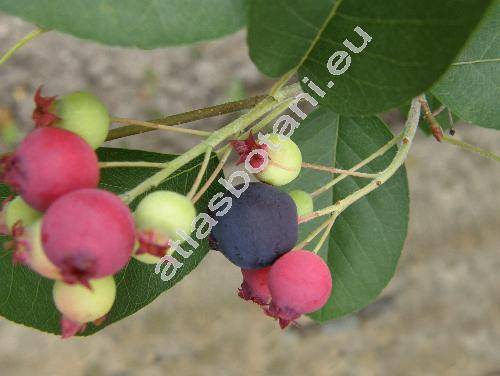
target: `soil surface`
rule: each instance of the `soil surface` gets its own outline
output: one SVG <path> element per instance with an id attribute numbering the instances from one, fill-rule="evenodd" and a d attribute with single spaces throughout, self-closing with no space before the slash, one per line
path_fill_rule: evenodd
<path id="1" fill-rule="evenodd" d="M 82 376 L 177 375 L 466 375 L 491 376 L 500 374 L 500 173 L 496 164 L 448 145 L 441 145 L 420 134 L 407 164 L 412 198 L 410 233 L 396 276 L 378 300 L 359 313 L 320 327 L 304 319 L 299 327 L 283 332 L 256 307 L 237 298 L 235 292 L 241 281 L 240 272 L 219 255 L 211 253 L 198 269 L 181 283 L 137 314 L 89 338 L 62 341 L 58 338 L 0 319 L 0 373 L 5 376 L 62 375 Z M 248 95 L 263 92 L 270 84 L 249 61 L 242 32 L 224 40 L 192 47 L 145 51 L 110 48 L 56 33 L 46 34 L 22 49 L 0 69 L 0 108 L 10 111 L 22 131 L 29 128 L 33 91 L 43 83 L 47 94 L 63 93 L 83 88 L 90 90 L 104 99 L 114 116 L 147 119 L 219 103 L 235 96 L 243 87 Z M 132 137 L 112 143 L 118 146 L 165 152 L 178 152 L 190 146 L 187 140 L 156 132 L 146 136 Z M 456 137 L 500 152 L 499 132 L 459 124 Z M 0 14 L 0 51 L 4 51 L 33 27 L 17 19 Z M 220 125 L 228 118 L 220 118 L 195 124 L 206 129 Z M 392 114 L 389 119 L 395 128 L 400 126 L 401 118 Z"/>

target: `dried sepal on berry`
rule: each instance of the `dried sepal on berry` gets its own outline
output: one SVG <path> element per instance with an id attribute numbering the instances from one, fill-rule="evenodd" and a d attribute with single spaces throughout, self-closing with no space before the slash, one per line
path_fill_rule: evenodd
<path id="1" fill-rule="evenodd" d="M 54 107 L 57 96 L 50 96 L 46 97 L 42 96 L 41 92 L 43 86 L 40 86 L 36 91 L 34 96 L 35 108 L 33 112 L 32 117 L 36 127 L 45 127 L 52 126 L 61 119 L 56 115 L 54 111 Z"/>
<path id="2" fill-rule="evenodd" d="M 141 231 L 138 231 L 137 236 L 138 246 L 135 252 L 135 255 L 141 255 L 148 254 L 160 258 L 164 257 L 167 253 L 171 246 L 170 240 L 165 236 L 158 232 L 153 230 L 145 230 Z"/>
<path id="3" fill-rule="evenodd" d="M 93 322 L 97 324 L 101 324 L 113 306 L 116 296 L 116 284 L 112 276 L 104 278 L 91 280 L 89 282 L 91 288 L 88 289 L 80 285 L 73 285 L 58 281 L 54 284 L 53 291 L 54 302 L 57 308 L 62 315 L 61 320 L 61 333 L 63 338 L 69 338 L 85 330 L 87 324 Z"/>
<path id="4" fill-rule="evenodd" d="M 231 140 L 230 144 L 234 150 L 239 154 L 239 158 L 236 164 L 239 165 L 245 162 L 249 156 L 252 152 L 258 150 L 267 151 L 267 145 L 262 145 L 257 142 L 251 131 L 250 131 L 247 139 L 243 140 Z M 264 157 L 260 154 L 255 153 L 250 159 L 249 163 L 252 167 L 256 169 L 260 168 L 265 161 Z"/>

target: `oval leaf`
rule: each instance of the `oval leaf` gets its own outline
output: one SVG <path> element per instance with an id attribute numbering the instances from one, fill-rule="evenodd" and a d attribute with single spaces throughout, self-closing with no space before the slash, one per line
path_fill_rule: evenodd
<path id="1" fill-rule="evenodd" d="M 60 316 L 55 307 L 52 298 L 52 281 L 39 276 L 22 265 L 12 266 L 11 253 L 3 250 L 3 245 L 7 239 L 1 236 L 0 261 L 0 315 L 12 321 L 50 333 L 60 334 L 59 322 Z M 117 299 L 105 322 L 98 327 L 91 325 L 83 335 L 90 335 L 117 321 L 129 316 L 150 303 L 162 293 L 172 287 L 197 266 L 208 252 L 208 241 L 203 241 L 178 271 L 172 280 L 165 282 L 155 272 L 155 265 L 146 265 L 132 259 L 125 269 L 115 276 L 117 284 Z M 158 170 L 143 168 L 112 168 L 102 170 L 101 187 L 117 194 L 123 193 L 143 181 Z M 167 162 L 176 156 L 139 151 L 104 148 L 98 151 L 100 161 L 134 161 Z M 180 169 L 157 188 L 173 190 L 184 194 L 188 192 L 198 173 L 203 158 L 201 157 Z M 216 182 L 196 204 L 198 212 L 204 212 L 211 197 L 223 188 Z M 215 153 L 211 158 L 204 180 L 214 171 L 218 163 Z M 0 185 L 0 196 L 2 200 L 9 195 L 8 187 Z M 174 255 L 181 263 L 184 259 L 179 255 Z M 134 202 L 133 208 L 140 199 Z"/>
<path id="2" fill-rule="evenodd" d="M 81 38 L 88 39 L 111 45 L 148 49 L 160 47 L 185 44 L 214 39 L 234 32 L 244 26 L 246 15 L 246 0 L 81 0 L 0 0 L 0 10 L 20 17 L 47 29 L 55 29 Z"/>
<path id="3" fill-rule="evenodd" d="M 449 71 L 432 90 L 435 96 L 455 113 L 467 122 L 484 127 L 500 130 L 500 16 L 500 1 L 496 1 L 486 19 L 482 23 Z"/>
<path id="4" fill-rule="evenodd" d="M 348 208 L 339 216 L 328 238 L 319 253 L 327 262 L 333 276 L 333 292 L 327 304 L 319 311 L 312 314 L 312 318 L 319 321 L 326 321 L 357 311 L 367 305 L 377 297 L 393 276 L 406 238 L 409 216 L 409 194 L 406 173 L 403 167 L 389 181 L 367 196 Z M 305 161 L 348 169 L 367 157 L 391 140 L 393 136 L 385 124 L 376 117 L 355 118 L 343 117 L 323 107 L 313 112 L 295 133 L 293 137 L 300 147 Z M 316 209 L 331 205 L 359 189 L 367 183 L 367 179 L 348 177 L 330 191 L 324 193 L 315 200 Z M 300 189 L 311 192 L 334 178 L 330 175 L 312 170 L 303 170 L 299 178 L 290 185 L 290 189 Z M 393 148 L 388 153 L 372 162 L 360 171 L 371 173 L 382 171 L 391 161 L 397 149 Z M 320 218 L 300 226 L 302 239 L 326 218 Z M 307 249 L 313 249 L 316 243 L 312 243 Z"/>
<path id="5" fill-rule="evenodd" d="M 270 76 L 277 77 L 293 69 L 299 69 L 300 76 L 306 76 L 328 92 L 322 102 L 341 114 L 356 115 L 373 114 L 399 106 L 432 86 L 451 64 L 482 17 L 491 0 L 470 0 L 448 1 L 424 0 L 419 1 L 407 0 L 330 0 L 308 1 L 297 0 L 283 1 L 254 0 L 250 4 L 248 41 L 251 57 L 261 71 Z M 349 52 L 352 60 L 349 68 L 344 74 L 332 76 L 327 68 L 327 62 L 336 51 Z M 354 54 L 343 45 L 346 38 L 356 47 L 361 47 L 363 40 L 354 30 L 358 26 L 373 38 L 364 50 Z M 303 85 L 303 90 L 310 91 L 307 85 Z M 327 90 L 330 81 L 334 86 Z M 340 62 L 338 70 L 345 66 Z"/>

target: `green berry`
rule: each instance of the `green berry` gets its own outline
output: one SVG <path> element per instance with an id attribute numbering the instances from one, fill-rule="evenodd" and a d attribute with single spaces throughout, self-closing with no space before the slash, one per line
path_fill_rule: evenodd
<path id="1" fill-rule="evenodd" d="M 313 200 L 310 194 L 304 191 L 300 190 L 294 190 L 289 193 L 295 203 L 297 207 L 297 213 L 299 217 L 302 216 L 307 215 L 313 212 L 314 208 Z"/>
<path id="2" fill-rule="evenodd" d="M 3 216 L 4 214 L 4 220 L 8 230 L 10 233 L 12 231 L 15 224 L 20 223 L 24 228 L 32 224 L 36 221 L 41 218 L 42 214 L 38 211 L 32 208 L 19 196 L 8 203 L 4 209 Z"/>
<path id="3" fill-rule="evenodd" d="M 268 154 L 269 162 L 266 168 L 261 172 L 256 175 L 257 179 L 263 182 L 276 186 L 286 185 L 295 179 L 299 174 L 301 170 L 302 160 L 302 156 L 299 148 L 293 141 L 288 138 L 282 139 L 278 134 L 273 134 L 268 137 L 271 144 L 276 145 L 276 148 L 271 147 L 265 148 Z"/>
<path id="4" fill-rule="evenodd" d="M 139 204 L 134 214 L 138 234 L 139 244 L 136 253 L 134 257 L 140 261 L 148 263 L 155 263 L 169 251 L 171 241 L 179 241 L 182 239 L 177 232 L 182 231 L 189 235 L 192 231 L 192 224 L 196 216 L 196 209 L 190 200 L 185 196 L 172 191 L 156 191 L 145 197 Z"/>
<path id="5" fill-rule="evenodd" d="M 116 286 L 113 276 L 100 279 L 90 280 L 90 289 L 80 284 L 68 284 L 61 281 L 56 281 L 53 290 L 53 296 L 56 307 L 62 314 L 64 318 L 79 324 L 83 324 L 97 320 L 106 315 L 111 309 L 114 303 L 116 295 Z"/>
<path id="6" fill-rule="evenodd" d="M 84 139 L 95 149 L 101 146 L 106 139 L 109 129 L 110 120 L 108 111 L 106 107 L 97 97 L 90 93 L 86 92 L 75 92 L 62 97 L 55 102 L 55 110 L 56 114 L 60 119 L 56 124 L 57 127 L 63 128 L 75 133 Z"/>
<path id="7" fill-rule="evenodd" d="M 27 246 L 25 252 L 26 252 L 25 263 L 30 269 L 47 278 L 55 280 L 61 280 L 62 278 L 59 270 L 47 257 L 43 249 L 41 234 L 42 220 L 40 219 L 26 229 L 26 231 L 22 236 L 25 241 Z"/>

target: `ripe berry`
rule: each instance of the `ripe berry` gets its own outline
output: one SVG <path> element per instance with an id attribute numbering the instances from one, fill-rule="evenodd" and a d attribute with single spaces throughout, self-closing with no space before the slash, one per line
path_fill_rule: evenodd
<path id="1" fill-rule="evenodd" d="M 32 208 L 19 196 L 18 196 L 8 202 L 6 202 L 4 207 L 1 212 L 0 217 L 0 227 L 6 226 L 1 232 L 5 232 L 5 234 L 12 232 L 13 228 L 16 224 L 25 227 L 29 226 L 42 216 L 40 212 Z"/>
<path id="2" fill-rule="evenodd" d="M 310 194 L 304 191 L 298 190 L 294 190 L 289 193 L 295 203 L 297 207 L 297 212 L 299 217 L 309 214 L 313 212 L 314 208 L 313 200 Z"/>
<path id="3" fill-rule="evenodd" d="M 13 263 L 20 263 L 27 266 L 34 271 L 43 276 L 50 279 L 57 280 L 62 279 L 59 269 L 48 259 L 43 249 L 41 235 L 42 220 L 38 219 L 35 223 L 19 232 L 15 231 L 15 237 L 16 249 L 13 256 Z"/>
<path id="4" fill-rule="evenodd" d="M 79 285 L 70 285 L 58 280 L 54 285 L 53 292 L 54 301 L 58 310 L 62 313 L 61 326 L 62 337 L 67 338 L 85 330 L 87 323 L 97 321 L 101 322 L 111 309 L 114 303 L 116 296 L 116 285 L 113 277 L 108 277 L 100 279 L 90 280 L 90 289 L 84 287 Z"/>
<path id="5" fill-rule="evenodd" d="M 40 128 L 34 130 L 24 139 L 15 153 L 3 157 L 0 164 L 0 180 L 8 184 L 20 194 L 27 204 L 40 211 L 44 211 L 59 197 L 74 190 L 84 188 L 95 188 L 99 180 L 99 170 L 98 161 L 95 153 L 82 138 L 66 130 L 55 128 Z"/>
<path id="6" fill-rule="evenodd" d="M 272 317 L 278 318 L 281 328 L 283 329 L 303 314 L 312 312 L 319 309 L 325 305 L 331 293 L 332 285 L 331 273 L 328 267 L 321 257 L 311 252 L 303 250 L 297 250 L 288 253 L 277 260 L 272 266 L 269 272 L 268 280 L 268 284 L 272 299 L 271 303 L 266 313 Z"/>
<path id="7" fill-rule="evenodd" d="M 211 245 L 216 249 L 222 252 L 231 262 L 244 269 L 259 269 L 271 265 L 278 257 L 287 252 L 295 245 L 298 236 L 297 212 L 294 202 L 288 194 L 272 186 L 260 183 L 250 183 L 248 189 L 238 198 L 232 199 L 232 206 L 228 213 L 221 217 L 212 216 L 219 221 L 212 230 L 211 237 Z M 226 193 L 225 197 L 230 197 L 230 193 Z M 239 190 L 242 186 L 234 187 Z"/>
<path id="8" fill-rule="evenodd" d="M 35 99 L 36 107 L 33 116 L 36 126 L 42 127 L 47 126 L 54 126 L 68 130 L 80 136 L 86 141 L 95 149 L 102 145 L 108 135 L 110 119 L 108 111 L 106 107 L 97 97 L 90 93 L 86 92 L 74 92 L 64 96 L 59 99 L 55 97 L 42 97 L 40 87 L 35 94 Z"/>
<path id="9" fill-rule="evenodd" d="M 88 287 L 89 279 L 100 278 L 115 274 L 127 264 L 132 254 L 135 241 L 135 231 L 133 217 L 128 207 L 115 195 L 107 191 L 96 189 L 83 189 L 67 194 L 56 201 L 44 215 L 42 229 L 42 238 L 43 246 L 49 259 L 60 269 L 65 283 L 81 283 Z"/>
<path id="10" fill-rule="evenodd" d="M 272 146 L 267 148 L 269 163 L 265 169 L 256 175 L 257 179 L 263 182 L 277 186 L 281 186 L 289 183 L 295 179 L 300 174 L 302 163 L 302 156 L 299 148 L 293 141 L 288 138 L 282 139 L 276 134 L 271 134 L 268 138 L 271 143 L 277 146 L 275 150 Z"/>
<path id="11" fill-rule="evenodd" d="M 143 199 L 138 206 L 134 214 L 136 224 L 138 232 L 138 238 L 139 244 L 134 257 L 143 262 L 148 263 L 156 263 L 170 250 L 170 241 L 178 241 L 182 239 L 177 232 L 182 231 L 189 235 L 192 231 L 192 225 L 196 215 L 196 210 L 191 201 L 185 196 L 172 191 L 157 191 L 150 194 Z"/>
<path id="12" fill-rule="evenodd" d="M 260 305 L 265 305 L 269 304 L 271 297 L 270 292 L 268 286 L 268 274 L 271 267 L 267 267 L 262 269 L 242 269 L 243 281 L 239 290 L 238 294 L 242 299 L 246 300 L 250 300 Z"/>

